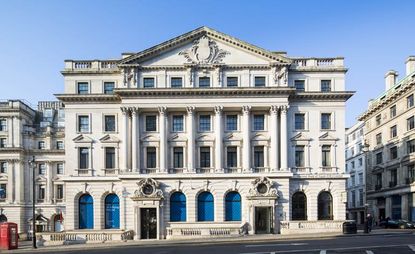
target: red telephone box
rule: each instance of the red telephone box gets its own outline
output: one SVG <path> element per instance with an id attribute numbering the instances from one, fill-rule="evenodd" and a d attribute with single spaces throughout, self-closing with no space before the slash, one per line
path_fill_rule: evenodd
<path id="1" fill-rule="evenodd" d="M 18 247 L 18 231 L 17 224 L 15 223 L 0 223 L 0 249 L 10 250 L 13 249 L 17 249 Z"/>

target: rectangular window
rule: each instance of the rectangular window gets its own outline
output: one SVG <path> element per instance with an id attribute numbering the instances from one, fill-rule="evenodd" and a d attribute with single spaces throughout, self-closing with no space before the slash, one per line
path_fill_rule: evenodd
<path id="1" fill-rule="evenodd" d="M 304 130 L 305 128 L 305 114 L 301 113 L 296 113 L 295 116 L 295 129 L 298 130 Z"/>
<path id="2" fill-rule="evenodd" d="M 7 162 L 2 161 L 1 163 L 0 161 L 0 173 L 3 174 L 7 173 Z"/>
<path id="3" fill-rule="evenodd" d="M 210 87 L 210 77 L 199 77 L 199 87 L 205 88 L 206 87 Z"/>
<path id="4" fill-rule="evenodd" d="M 376 126 L 379 126 L 381 123 L 381 115 L 380 114 L 375 117 L 376 122 Z"/>
<path id="5" fill-rule="evenodd" d="M 0 119 L 0 131 L 7 131 L 7 120 L 5 119 Z"/>
<path id="6" fill-rule="evenodd" d="M 376 164 L 381 164 L 383 161 L 383 154 L 384 153 L 380 152 L 376 154 Z"/>
<path id="7" fill-rule="evenodd" d="M 415 127 L 415 117 L 413 116 L 407 119 L 407 129 L 408 131 L 414 129 Z"/>
<path id="8" fill-rule="evenodd" d="M 363 184 L 363 173 L 359 173 L 358 176 L 359 180 L 359 184 Z"/>
<path id="9" fill-rule="evenodd" d="M 43 141 L 39 141 L 38 144 L 38 149 L 45 149 L 45 142 Z"/>
<path id="10" fill-rule="evenodd" d="M 363 206 L 364 205 L 364 201 L 363 198 L 364 200 L 363 190 L 364 189 L 359 189 L 359 206 Z"/>
<path id="11" fill-rule="evenodd" d="M 56 185 L 56 199 L 61 200 L 63 199 L 63 185 L 59 184 L 60 185 Z"/>
<path id="12" fill-rule="evenodd" d="M 397 126 L 395 125 L 391 127 L 390 130 L 390 137 L 393 138 L 397 136 Z"/>
<path id="13" fill-rule="evenodd" d="M 64 173 L 64 164 L 62 163 L 57 163 L 57 169 L 56 173 L 59 175 L 63 175 Z"/>
<path id="14" fill-rule="evenodd" d="M 331 167 L 331 149 L 330 145 L 323 145 L 322 148 L 322 166 L 325 167 Z"/>
<path id="15" fill-rule="evenodd" d="M 183 132 L 184 128 L 184 116 L 182 115 L 174 115 L 173 118 L 173 122 L 172 131 L 175 132 Z"/>
<path id="16" fill-rule="evenodd" d="M 183 81 L 181 77 L 172 77 L 171 80 L 171 87 L 174 88 L 182 88 L 183 86 Z"/>
<path id="17" fill-rule="evenodd" d="M 390 183 L 390 187 L 393 187 L 397 185 L 397 169 L 392 169 L 390 172 L 390 179 L 391 179 Z"/>
<path id="18" fill-rule="evenodd" d="M 0 184 L 0 199 L 6 199 L 7 195 L 7 184 Z"/>
<path id="19" fill-rule="evenodd" d="M 235 146 L 228 146 L 227 149 L 227 167 L 230 168 L 236 168 L 237 166 L 237 147 Z"/>
<path id="20" fill-rule="evenodd" d="M 305 91 L 305 81 L 303 80 L 295 80 L 294 83 L 295 89 L 298 91 Z"/>
<path id="21" fill-rule="evenodd" d="M 331 90 L 331 80 L 321 80 L 321 92 L 330 92 Z"/>
<path id="22" fill-rule="evenodd" d="M 352 190 L 351 193 L 351 207 L 355 207 L 356 201 L 356 199 L 355 190 Z"/>
<path id="23" fill-rule="evenodd" d="M 41 175 L 45 175 L 46 173 L 46 165 L 45 163 L 42 163 L 38 164 L 38 174 Z"/>
<path id="24" fill-rule="evenodd" d="M 199 131 L 210 131 L 211 129 L 211 116 L 209 115 L 200 115 L 199 118 Z"/>
<path id="25" fill-rule="evenodd" d="M 89 116 L 81 115 L 83 116 L 78 116 L 78 132 L 85 133 L 90 131 L 89 124 Z"/>
<path id="26" fill-rule="evenodd" d="M 183 147 L 174 147 L 173 150 L 173 167 L 177 169 L 178 168 L 183 168 Z"/>
<path id="27" fill-rule="evenodd" d="M 351 164 L 351 168 L 354 169 L 355 169 L 355 161 L 352 161 Z"/>
<path id="28" fill-rule="evenodd" d="M 415 165 L 413 164 L 407 166 L 408 174 L 408 183 L 406 184 L 410 184 L 414 182 L 415 180 Z"/>
<path id="29" fill-rule="evenodd" d="M 266 83 L 266 80 L 264 76 L 256 76 L 254 80 L 254 86 L 257 87 L 265 87 Z"/>
<path id="30" fill-rule="evenodd" d="M 359 166 L 362 166 L 363 164 L 363 159 L 361 158 L 359 158 L 358 162 L 359 160 Z"/>
<path id="31" fill-rule="evenodd" d="M 415 139 L 414 139 L 407 141 L 407 153 L 409 154 L 415 152 Z"/>
<path id="32" fill-rule="evenodd" d="M 56 148 L 59 150 L 64 150 L 64 142 L 62 141 L 57 141 L 56 144 Z"/>
<path id="33" fill-rule="evenodd" d="M 38 199 L 40 200 L 44 200 L 45 198 L 45 185 L 39 185 L 38 188 Z"/>
<path id="34" fill-rule="evenodd" d="M 143 87 L 146 88 L 154 88 L 155 86 L 155 79 L 151 77 L 146 77 L 148 78 L 143 78 Z"/>
<path id="35" fill-rule="evenodd" d="M 382 143 L 382 135 L 383 134 L 380 133 L 376 134 L 376 143 L 377 145 L 381 145 Z"/>
<path id="36" fill-rule="evenodd" d="M 303 167 L 305 166 L 304 159 L 304 146 L 299 146 L 299 145 L 295 147 L 295 166 L 298 167 Z"/>
<path id="37" fill-rule="evenodd" d="M 105 115 L 104 118 L 104 131 L 107 132 L 114 132 L 115 130 L 115 115 Z"/>
<path id="38" fill-rule="evenodd" d="M 394 106 L 390 107 L 390 118 L 392 118 L 396 116 L 396 105 L 392 105 Z"/>
<path id="39" fill-rule="evenodd" d="M 264 121 L 265 116 L 263 115 L 254 115 L 254 120 L 253 118 L 254 122 L 254 131 L 262 131 L 266 128 L 263 127 L 265 126 Z"/>
<path id="40" fill-rule="evenodd" d="M 104 82 L 104 94 L 113 94 L 115 86 L 115 83 L 113 82 Z"/>
<path id="41" fill-rule="evenodd" d="M 157 127 L 157 116 L 153 115 L 147 115 L 145 118 L 145 127 L 146 131 L 156 131 Z"/>
<path id="42" fill-rule="evenodd" d="M 0 148 L 5 148 L 6 146 L 6 138 L 0 138 Z"/>
<path id="43" fill-rule="evenodd" d="M 322 113 L 321 116 L 321 129 L 331 129 L 331 113 Z"/>
<path id="44" fill-rule="evenodd" d="M 89 148 L 85 147 L 81 147 L 80 149 L 79 147 L 79 169 L 88 169 L 89 167 Z"/>
<path id="45" fill-rule="evenodd" d="M 264 147 L 262 146 L 255 146 L 254 149 L 254 166 L 255 168 L 259 168 L 264 167 Z"/>
<path id="46" fill-rule="evenodd" d="M 211 167 L 210 160 L 210 147 L 200 147 L 200 167 L 203 168 L 209 168 Z"/>
<path id="47" fill-rule="evenodd" d="M 156 168 L 157 162 L 156 148 L 154 147 L 148 147 L 146 148 L 147 158 L 147 163 L 146 167 L 149 168 Z"/>
<path id="48" fill-rule="evenodd" d="M 238 116 L 236 115 L 227 115 L 226 118 L 226 130 L 229 131 L 236 131 L 238 128 Z"/>
<path id="49" fill-rule="evenodd" d="M 377 175 L 376 173 L 376 184 L 375 189 L 378 190 L 382 188 L 382 173 L 378 173 Z"/>
<path id="50" fill-rule="evenodd" d="M 390 159 L 392 160 L 397 158 L 398 156 L 398 151 L 396 146 L 392 147 L 390 149 Z"/>
<path id="51" fill-rule="evenodd" d="M 77 90 L 78 94 L 88 94 L 89 92 L 89 84 L 86 82 L 78 82 L 77 85 Z"/>
<path id="52" fill-rule="evenodd" d="M 106 147 L 105 150 L 105 168 L 108 169 L 114 169 L 115 167 L 115 148 L 113 147 Z"/>
<path id="53" fill-rule="evenodd" d="M 227 77 L 227 87 L 237 87 L 238 85 L 238 77 Z"/>
<path id="54" fill-rule="evenodd" d="M 407 97 L 407 108 L 413 107 L 414 105 L 414 95 L 411 95 Z"/>

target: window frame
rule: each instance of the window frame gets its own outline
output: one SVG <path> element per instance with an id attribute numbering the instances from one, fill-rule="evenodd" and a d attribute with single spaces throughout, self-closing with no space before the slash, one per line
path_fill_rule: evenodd
<path id="1" fill-rule="evenodd" d="M 183 114 L 173 114 L 171 117 L 171 131 L 175 133 L 185 132 L 185 118 Z M 181 129 L 177 129 L 175 128 L 179 126 L 177 124 L 176 126 L 175 120 L 179 119 L 177 118 L 180 117 L 181 119 Z"/>
<path id="2" fill-rule="evenodd" d="M 114 90 L 116 86 L 116 82 L 114 81 L 103 81 L 103 93 L 107 95 L 111 95 L 114 94 Z M 107 85 L 109 85 L 112 84 L 113 86 L 111 90 L 109 91 L 111 92 L 108 92 L 107 87 Z"/>
<path id="3" fill-rule="evenodd" d="M 171 76 L 170 79 L 170 88 L 183 88 L 184 86 L 184 78 L 181 76 Z M 173 86 L 174 83 L 173 80 L 179 80 L 180 78 L 181 83 L 180 81 L 180 86 Z"/>
<path id="4" fill-rule="evenodd" d="M 158 128 L 158 119 L 157 114 L 148 114 L 144 115 L 144 128 L 145 132 L 157 132 Z M 154 124 L 155 128 L 154 130 L 152 129 L 149 130 L 148 125 L 149 127 L 148 122 L 148 118 L 151 118 L 149 117 L 154 117 L 155 121 Z"/>
<path id="5" fill-rule="evenodd" d="M 329 92 L 333 91 L 333 83 L 331 79 L 321 79 L 320 82 L 320 91 L 323 92 Z M 328 89 L 329 87 L 328 91 L 325 87 L 323 90 L 323 84 L 324 82 L 328 82 L 328 86 L 329 84 Z"/>
<path id="6" fill-rule="evenodd" d="M 293 88 L 294 87 L 296 91 L 302 92 L 306 91 L 306 80 L 304 79 L 296 79 L 294 80 L 294 84 Z M 297 82 L 302 82 L 303 87 L 301 88 L 303 89 L 298 89 L 297 86 Z"/>
<path id="7" fill-rule="evenodd" d="M 211 88 L 212 86 L 212 78 L 209 76 L 199 76 L 197 82 L 198 80 L 198 88 Z M 201 84 L 202 83 L 201 80 L 209 80 L 209 85 L 207 86 L 203 85 L 202 87 Z"/>
<path id="8" fill-rule="evenodd" d="M 149 89 L 152 88 L 156 88 L 156 77 L 154 76 L 144 76 L 142 79 L 142 84 L 143 88 Z M 146 85 L 146 81 L 149 81 L 147 80 L 152 80 L 153 82 L 152 86 L 148 86 Z"/>
<path id="9" fill-rule="evenodd" d="M 76 93 L 79 95 L 91 94 L 91 91 L 90 82 L 86 81 L 77 81 L 76 84 Z M 80 91 L 84 91 L 86 90 L 80 90 L 80 85 L 86 85 L 87 90 L 86 91 L 87 92 L 82 92 Z"/>
<path id="10" fill-rule="evenodd" d="M 91 125 L 91 118 L 90 114 L 77 114 L 76 121 L 77 119 L 77 133 L 91 133 L 92 126 Z M 88 123 L 88 130 L 80 130 L 82 129 L 81 126 L 81 118 L 82 118 L 85 117 L 89 120 L 87 121 Z"/>
<path id="11" fill-rule="evenodd" d="M 201 132 L 211 132 L 212 130 L 212 115 L 210 114 L 199 114 L 198 117 L 198 131 Z M 204 117 L 206 117 L 209 116 L 209 129 L 202 129 L 201 126 L 202 126 L 201 122 L 201 118 Z"/>
<path id="12" fill-rule="evenodd" d="M 226 87 L 239 87 L 239 77 L 237 76 L 226 76 Z M 229 86 L 229 79 L 236 79 L 236 85 Z"/>
<path id="13" fill-rule="evenodd" d="M 266 87 L 267 85 L 267 79 L 266 75 L 254 75 L 253 80 L 253 87 Z M 264 79 L 264 84 L 257 85 L 257 79 L 260 79 L 258 78 Z"/>
<path id="14" fill-rule="evenodd" d="M 258 114 L 253 114 L 252 119 L 252 130 L 255 131 L 265 131 L 266 129 L 266 122 L 265 118 L 266 120 L 265 114 L 257 113 Z M 262 117 L 262 123 L 259 124 L 262 124 L 262 128 L 258 129 L 257 127 L 256 129 L 256 122 L 257 124 L 255 117 L 259 117 L 258 116 Z"/>

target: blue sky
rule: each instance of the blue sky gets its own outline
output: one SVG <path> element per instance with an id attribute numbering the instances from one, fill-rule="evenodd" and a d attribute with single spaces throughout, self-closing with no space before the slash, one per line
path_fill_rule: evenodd
<path id="1" fill-rule="evenodd" d="M 357 92 L 348 102 L 346 122 L 347 127 L 352 125 L 359 114 L 366 108 L 368 99 L 376 97 L 384 90 L 384 75 L 388 69 L 395 69 L 403 76 L 405 72 L 404 62 L 408 55 L 415 55 L 415 39 L 413 11 L 415 7 L 415 1 L 361 1 L 333 1 L 329 0 L 311 1 L 260 1 L 204 0 L 182 1 L 175 0 L 155 1 L 97 1 L 50 1 L 36 0 L 28 1 L 11 0 L 0 3 L 0 99 L 10 98 L 25 99 L 33 104 L 40 100 L 54 100 L 53 94 L 63 92 L 63 79 L 60 72 L 63 68 L 63 59 L 95 59 L 118 58 L 122 52 L 136 52 L 201 26 L 205 25 L 264 48 L 277 51 L 287 51 L 290 56 L 316 56 L 321 57 L 344 56 L 348 68 L 346 88 Z"/>

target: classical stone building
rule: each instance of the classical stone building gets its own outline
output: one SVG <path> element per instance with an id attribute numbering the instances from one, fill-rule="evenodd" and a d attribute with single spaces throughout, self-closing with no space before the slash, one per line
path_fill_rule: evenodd
<path id="1" fill-rule="evenodd" d="M 369 107 L 358 119 L 365 122 L 365 137 L 368 148 L 367 186 L 367 198 L 369 206 L 368 209 L 373 212 L 377 220 L 388 217 L 392 219 L 404 219 L 415 220 L 415 214 L 414 196 L 415 162 L 414 156 L 415 148 L 415 109 L 414 105 L 415 69 L 415 57 L 411 56 L 406 60 L 406 76 L 396 83 L 397 72 L 391 71 L 385 74 L 386 91 L 376 99 L 369 102 Z"/>
<path id="2" fill-rule="evenodd" d="M 206 27 L 202 27 L 140 52 L 124 54 L 120 60 L 66 60 L 63 73 L 65 86 L 64 93 L 55 95 L 65 106 L 65 174 L 61 179 L 66 189 L 62 213 L 65 230 L 81 233 L 89 230 L 108 233 L 125 230 L 133 233 L 136 239 L 214 237 L 241 234 L 282 233 L 340 231 L 345 215 L 346 196 L 345 183 L 348 176 L 344 171 L 345 101 L 354 93 L 345 91 L 345 69 L 342 58 L 312 58 L 288 57 L 285 53 L 268 51 Z"/>
<path id="3" fill-rule="evenodd" d="M 346 130 L 346 173 L 350 174 L 350 177 L 347 182 L 347 192 L 348 200 L 347 205 L 348 219 L 353 219 L 359 224 L 363 224 L 365 219 L 366 199 L 365 175 L 366 159 L 364 133 L 364 122 L 359 122 Z"/>

